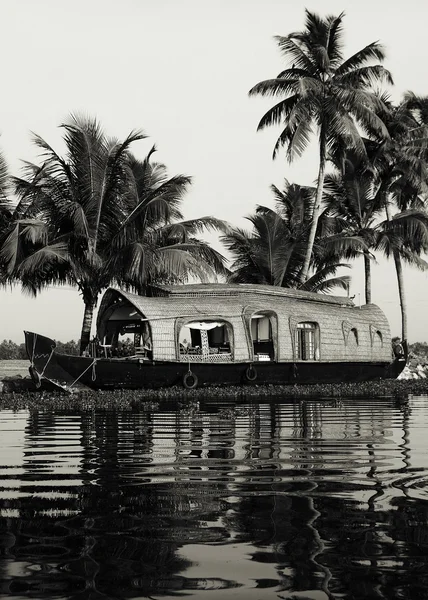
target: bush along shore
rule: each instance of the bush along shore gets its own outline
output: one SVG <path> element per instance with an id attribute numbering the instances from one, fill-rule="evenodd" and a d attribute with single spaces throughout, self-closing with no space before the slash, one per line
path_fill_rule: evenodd
<path id="1" fill-rule="evenodd" d="M 153 402 L 165 401 L 190 403 L 200 401 L 256 401 L 262 399 L 297 399 L 310 398 L 314 399 L 367 398 L 392 397 L 405 400 L 411 395 L 428 395 L 428 378 L 418 379 L 384 380 L 355 383 L 299 385 L 256 385 L 200 387 L 194 390 L 186 390 L 180 386 L 156 389 L 102 391 L 88 390 L 69 393 L 49 389 L 45 386 L 36 391 L 35 386 L 18 389 L 15 380 L 6 381 L 0 399 L 0 408 L 17 409 L 29 408 L 46 409 L 129 409 L 147 406 L 151 406 Z M 22 382 L 32 381 L 25 378 Z"/>
<path id="2" fill-rule="evenodd" d="M 428 362 L 427 360 L 419 362 L 411 358 L 403 371 L 400 375 L 398 379 L 402 380 L 419 379 L 428 379 Z"/>

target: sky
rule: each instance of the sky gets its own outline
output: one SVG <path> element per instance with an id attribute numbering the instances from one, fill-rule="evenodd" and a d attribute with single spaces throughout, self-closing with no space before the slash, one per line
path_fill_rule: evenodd
<path id="1" fill-rule="evenodd" d="M 183 203 L 184 218 L 211 215 L 245 227 L 245 218 L 259 204 L 273 206 L 270 184 L 280 187 L 284 179 L 304 185 L 313 185 L 317 174 L 316 145 L 312 145 L 301 159 L 290 165 L 282 152 L 273 162 L 271 153 L 280 129 L 256 130 L 259 119 L 274 102 L 268 98 L 248 98 L 248 90 L 261 80 L 273 77 L 283 68 L 283 61 L 273 37 L 303 29 L 305 8 L 322 15 L 344 13 L 345 57 L 377 39 L 385 45 L 387 56 L 385 66 L 391 70 L 396 84 L 387 91 L 396 102 L 407 89 L 428 96 L 426 27 L 428 4 L 419 0 L 408 0 L 405 5 L 384 0 L 311 0 L 120 0 L 0 0 L 2 60 L 2 96 L 0 104 L 0 146 L 14 175 L 21 175 L 22 160 L 38 161 L 37 153 L 31 141 L 31 131 L 40 135 L 62 153 L 61 124 L 73 112 L 97 117 L 107 134 L 123 139 L 133 129 L 143 129 L 149 138 L 136 143 L 132 151 L 142 159 L 155 142 L 158 160 L 167 164 L 170 174 L 184 173 L 193 177 L 193 184 Z M 25 328 L 65 341 L 79 338 L 84 306 L 78 293 L 70 288 L 45 290 L 35 299 L 22 294 L 19 287 L 0 291 L 0 338 L 22 343 Z M 407 292 L 410 342 L 428 341 L 428 319 L 427 314 L 428 274 L 406 267 L 404 275 Z M 380 259 L 373 266 L 373 302 L 379 305 L 388 317 L 393 335 L 400 334 L 400 311 L 394 265 Z M 363 303 L 363 271 L 361 261 L 353 263 L 350 294 Z M 217 249 L 223 250 L 216 237 L 211 239 Z"/>

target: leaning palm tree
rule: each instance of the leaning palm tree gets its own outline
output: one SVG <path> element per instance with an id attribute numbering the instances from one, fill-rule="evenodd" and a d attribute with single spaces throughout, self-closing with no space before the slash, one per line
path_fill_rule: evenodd
<path id="1" fill-rule="evenodd" d="M 289 183 L 285 179 L 283 191 L 275 186 L 271 186 L 276 200 L 276 210 L 263 206 L 258 206 L 255 212 L 247 218 L 252 225 L 252 232 L 237 227 L 228 234 L 221 237 L 232 256 L 231 272 L 228 279 L 232 283 L 253 283 L 303 289 L 309 291 L 326 292 L 337 286 L 347 289 L 350 281 L 349 276 L 333 277 L 338 268 L 350 266 L 340 262 L 334 248 L 337 248 L 337 240 L 331 228 L 331 220 L 326 213 L 320 217 L 314 255 L 318 259 L 312 266 L 312 274 L 303 285 L 300 280 L 300 274 L 305 255 L 305 251 L 310 228 L 311 208 L 313 204 L 314 189 Z M 334 244 L 328 244 L 328 240 L 334 238 Z"/>
<path id="2" fill-rule="evenodd" d="M 15 180 L 20 202 L 17 208 L 17 217 L 0 251 L 8 265 L 9 277 L 21 279 L 24 288 L 35 293 L 49 284 L 68 283 L 77 286 L 85 304 L 81 336 L 81 353 L 89 343 L 94 308 L 102 290 L 113 283 L 142 291 L 149 283 L 170 278 L 183 280 L 193 275 L 200 276 L 224 271 L 224 257 L 192 237 L 185 245 L 173 240 L 173 235 L 155 236 L 181 217 L 180 202 L 190 183 L 190 178 L 183 175 L 169 177 L 163 164 L 151 161 L 153 149 L 142 163 L 130 155 L 130 145 L 146 136 L 140 132 L 131 133 L 124 142 L 107 139 L 96 120 L 73 117 L 64 126 L 67 152 L 63 159 L 40 136 L 35 136 L 35 143 L 42 150 L 43 166 L 27 165 L 27 177 Z M 205 227 L 227 228 L 224 223 L 209 217 L 182 224 L 189 237 Z"/>
<path id="3" fill-rule="evenodd" d="M 382 252 L 388 258 L 393 258 L 396 271 L 400 305 L 402 327 L 401 338 L 404 342 L 408 340 L 407 312 L 407 305 L 403 272 L 403 262 L 424 271 L 428 269 L 428 263 L 420 255 L 428 251 L 428 214 L 424 211 L 411 210 L 392 215 L 378 226 L 379 233 L 375 249 Z"/>
<path id="4" fill-rule="evenodd" d="M 284 97 L 262 117 L 258 129 L 281 124 L 283 128 L 274 148 L 274 159 L 281 147 L 286 146 L 288 161 L 301 156 L 307 147 L 314 132 L 318 133 L 319 165 L 315 202 L 313 207 L 312 222 L 301 277 L 302 283 L 307 279 L 319 216 L 321 212 L 324 181 L 328 154 L 333 145 L 339 141 L 348 148 L 353 148 L 361 155 L 365 155 L 365 147 L 360 134 L 360 130 L 376 140 L 387 138 L 388 133 L 378 113 L 383 100 L 371 90 L 372 86 L 385 80 L 392 84 L 391 74 L 382 66 L 366 64 L 373 60 L 381 61 L 385 58 L 383 48 L 376 42 L 369 44 L 344 61 L 342 50 L 342 15 L 322 18 L 306 10 L 306 26 L 303 31 L 276 37 L 277 43 L 289 66 L 275 78 L 260 82 L 249 91 L 250 95 L 279 96 Z"/>

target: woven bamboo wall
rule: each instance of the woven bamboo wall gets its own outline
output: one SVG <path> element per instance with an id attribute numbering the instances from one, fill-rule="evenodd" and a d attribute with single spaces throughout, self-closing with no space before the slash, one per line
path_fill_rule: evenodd
<path id="1" fill-rule="evenodd" d="M 276 347 L 277 359 L 281 361 L 294 361 L 296 356 L 294 347 L 295 331 L 298 321 L 317 322 L 320 332 L 320 361 L 391 361 L 391 341 L 390 330 L 386 317 L 376 305 L 365 305 L 360 308 L 356 307 L 346 298 L 331 297 L 307 293 L 295 294 L 279 293 L 271 294 L 269 286 L 227 286 L 219 285 L 220 295 L 216 294 L 216 286 L 181 286 L 182 294 L 166 289 L 162 295 L 152 298 L 125 293 L 120 293 L 149 319 L 152 330 L 154 361 L 169 361 L 178 359 L 178 328 L 191 320 L 224 320 L 232 324 L 234 335 L 234 361 L 252 361 L 252 351 L 249 327 L 251 315 L 260 311 L 269 311 L 273 320 L 277 320 L 278 341 Z M 185 288 L 193 288 L 187 294 Z"/>

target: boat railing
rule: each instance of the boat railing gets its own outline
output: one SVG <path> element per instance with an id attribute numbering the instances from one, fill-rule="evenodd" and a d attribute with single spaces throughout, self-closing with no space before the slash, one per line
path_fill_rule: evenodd
<path id="1" fill-rule="evenodd" d="M 232 362 L 232 353 L 204 354 L 195 354 L 187 353 L 185 354 L 180 354 L 180 362 L 205 363 L 213 363 Z"/>

